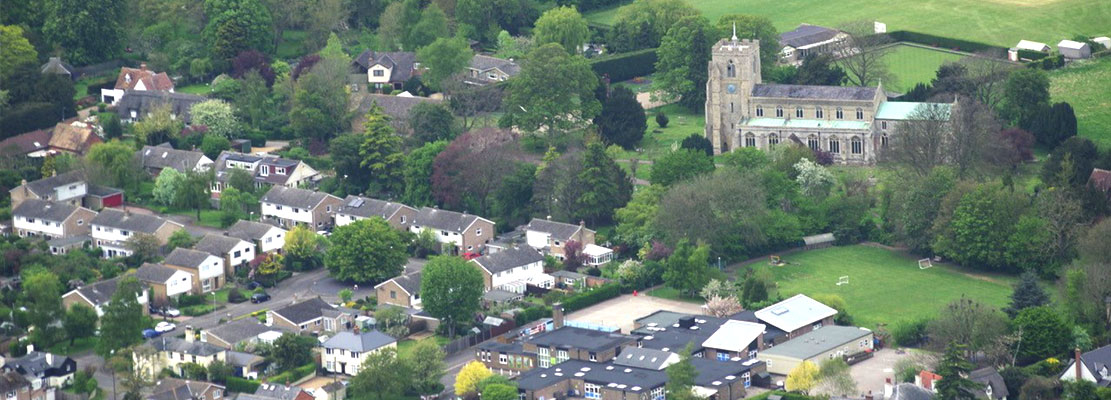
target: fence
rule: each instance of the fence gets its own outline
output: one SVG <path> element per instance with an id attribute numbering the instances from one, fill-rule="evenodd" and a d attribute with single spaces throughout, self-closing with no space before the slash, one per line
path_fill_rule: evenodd
<path id="1" fill-rule="evenodd" d="M 476 345 L 493 337 L 489 329 L 484 327 L 480 329 L 480 333 L 464 336 L 456 339 L 442 346 L 446 356 L 456 355 L 472 346 Z"/>

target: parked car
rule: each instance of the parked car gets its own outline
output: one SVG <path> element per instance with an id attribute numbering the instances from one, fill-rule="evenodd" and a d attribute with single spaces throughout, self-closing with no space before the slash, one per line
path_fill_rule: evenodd
<path id="1" fill-rule="evenodd" d="M 254 303 L 261 303 L 267 301 L 271 299 L 270 295 L 266 293 L 256 293 L 251 296 L 251 302 Z"/>
<path id="2" fill-rule="evenodd" d="M 161 335 L 163 333 L 153 329 L 148 329 L 150 328 L 143 330 L 142 334 L 144 338 L 148 339 L 157 337 Z"/>
<path id="3" fill-rule="evenodd" d="M 477 258 L 481 256 L 481 254 L 472 252 L 467 252 L 462 254 L 462 257 L 466 260 L 471 260 Z"/>
<path id="4" fill-rule="evenodd" d="M 260 287 L 263 287 L 261 283 L 257 281 L 250 281 L 245 287 L 249 290 L 254 290 Z"/>
<path id="5" fill-rule="evenodd" d="M 179 310 L 175 308 L 170 307 L 166 307 L 163 311 L 163 315 L 168 317 L 175 318 L 181 316 L 181 314 Z"/>
<path id="6" fill-rule="evenodd" d="M 155 326 L 154 330 L 160 333 L 168 332 L 176 329 L 176 324 L 166 321 L 162 321 Z"/>

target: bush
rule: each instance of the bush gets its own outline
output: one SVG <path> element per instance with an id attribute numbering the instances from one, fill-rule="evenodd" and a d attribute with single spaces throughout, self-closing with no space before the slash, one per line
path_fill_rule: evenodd
<path id="1" fill-rule="evenodd" d="M 228 294 L 228 302 L 233 303 L 241 303 L 247 300 L 246 296 L 244 296 L 242 292 L 237 288 L 231 288 Z"/>
<path id="2" fill-rule="evenodd" d="M 894 342 L 900 346 L 911 347 L 920 345 L 924 343 L 926 339 L 926 331 L 929 321 L 925 319 L 921 319 L 916 321 L 906 321 L 896 324 L 891 331 L 891 337 Z"/>
<path id="3" fill-rule="evenodd" d="M 599 303 L 603 301 L 617 297 L 621 295 L 620 285 L 615 283 L 608 283 L 589 291 L 576 294 L 565 298 L 563 302 L 563 306 L 566 313 L 573 312 Z"/>
<path id="4" fill-rule="evenodd" d="M 1035 51 L 1031 50 L 1019 49 L 1017 51 L 1019 59 L 1026 59 L 1034 61 L 1043 59 L 1049 56 L 1049 54 L 1045 52 Z"/>
<path id="5" fill-rule="evenodd" d="M 261 384 L 261 382 L 254 380 L 249 380 L 238 377 L 230 376 L 227 377 L 226 386 L 227 391 L 237 393 L 246 393 L 253 394 Z"/>
<path id="6" fill-rule="evenodd" d="M 218 308 L 210 304 L 203 304 L 201 305 L 196 305 L 185 307 L 180 307 L 181 313 L 186 316 L 198 316 L 205 315 L 214 311 Z"/>
<path id="7" fill-rule="evenodd" d="M 628 80 L 640 76 L 646 76 L 655 72 L 655 66 L 657 59 L 655 48 L 598 57 L 590 60 L 591 67 L 599 77 L 608 77 L 611 82 L 618 82 Z"/>
<path id="8" fill-rule="evenodd" d="M 287 382 L 294 382 L 308 376 L 316 371 L 316 363 L 310 363 L 273 376 L 267 379 L 268 382 L 272 382 L 284 384 Z"/>
<path id="9" fill-rule="evenodd" d="M 521 326 L 530 322 L 538 320 L 542 318 L 549 318 L 552 314 L 551 309 L 546 306 L 537 305 L 537 306 L 528 307 L 517 313 L 514 318 L 516 325 Z"/>
<path id="10" fill-rule="evenodd" d="M 658 124 L 660 128 L 666 128 L 669 122 L 669 118 L 664 112 L 660 112 L 656 114 L 655 119 L 656 123 Z"/>
<path id="11" fill-rule="evenodd" d="M 38 129 L 45 128 L 54 125 L 59 119 L 59 115 L 54 107 L 51 103 L 41 102 L 24 102 L 8 109 L 3 118 L 0 118 L 0 128 L 4 137 L 12 136 Z"/>
<path id="12" fill-rule="evenodd" d="M 199 295 L 195 295 L 183 294 L 178 298 L 177 303 L 177 307 L 187 307 L 205 304 L 205 300 L 204 296 Z"/>

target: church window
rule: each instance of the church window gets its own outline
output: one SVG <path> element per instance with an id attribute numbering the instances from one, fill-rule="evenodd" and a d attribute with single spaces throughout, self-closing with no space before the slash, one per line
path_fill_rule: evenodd
<path id="1" fill-rule="evenodd" d="M 817 109 L 816 107 L 815 114 L 816 118 L 820 119 L 823 118 L 823 111 L 819 106 Z"/>
<path id="2" fill-rule="evenodd" d="M 857 108 L 856 111 L 856 118 L 859 120 L 863 120 L 864 118 L 864 114 L 862 109 L 861 108 Z"/>
<path id="3" fill-rule="evenodd" d="M 776 117 L 778 118 L 782 118 L 783 116 L 783 110 L 781 106 L 777 106 L 776 109 Z"/>
<path id="4" fill-rule="evenodd" d="M 731 59 L 728 63 L 726 70 L 727 72 L 727 77 L 734 77 L 736 76 L 736 72 L 734 64 L 732 60 Z"/>
<path id="5" fill-rule="evenodd" d="M 796 118 L 802 118 L 803 116 L 803 110 L 801 107 L 797 107 L 796 110 Z"/>
<path id="6" fill-rule="evenodd" d="M 730 102 L 730 112 L 733 113 L 734 111 L 734 103 L 732 102 Z"/>
<path id="7" fill-rule="evenodd" d="M 779 136 L 773 133 L 768 136 L 768 143 L 770 147 L 779 143 Z"/>
<path id="8" fill-rule="evenodd" d="M 829 140 L 828 145 L 829 151 L 830 153 L 839 154 L 840 152 L 840 143 L 837 139 L 836 137 L 831 137 Z"/>
<path id="9" fill-rule="evenodd" d="M 881 145 L 882 147 L 886 147 L 888 144 L 888 136 L 886 135 L 882 135 L 881 138 Z"/>
<path id="10" fill-rule="evenodd" d="M 762 106 L 757 106 L 756 109 L 756 116 L 758 117 L 762 117 L 764 114 Z"/>
<path id="11" fill-rule="evenodd" d="M 839 119 L 843 119 L 843 112 L 842 108 L 838 107 L 836 110 L 836 118 Z"/>
<path id="12" fill-rule="evenodd" d="M 754 135 L 751 132 L 746 134 L 745 139 L 745 147 L 756 147 L 756 139 Z"/>
<path id="13" fill-rule="evenodd" d="M 808 139 L 807 143 L 809 148 L 813 151 L 815 151 L 819 150 L 819 141 L 817 136 L 813 135 L 811 135 Z"/>
<path id="14" fill-rule="evenodd" d="M 851 150 L 852 154 L 863 154 L 863 145 L 862 141 L 860 137 L 853 137 L 851 141 Z"/>

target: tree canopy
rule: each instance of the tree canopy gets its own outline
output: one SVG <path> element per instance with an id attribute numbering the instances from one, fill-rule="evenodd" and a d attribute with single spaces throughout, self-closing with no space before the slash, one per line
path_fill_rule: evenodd
<path id="1" fill-rule="evenodd" d="M 407 260 L 407 239 L 403 233 L 393 228 L 384 220 L 377 217 L 358 220 L 351 224 L 335 227 L 324 259 L 324 263 L 333 277 L 340 280 L 375 284 L 400 274 Z"/>
<path id="2" fill-rule="evenodd" d="M 420 291 L 424 308 L 429 314 L 441 320 L 449 335 L 454 336 L 457 328 L 471 324 L 475 314 L 480 308 L 480 300 L 484 291 L 483 277 L 475 265 L 461 258 L 452 256 L 438 256 L 429 260 L 422 270 Z"/>
<path id="3" fill-rule="evenodd" d="M 516 126 L 528 132 L 545 132 L 549 135 L 565 132 L 576 128 L 589 121 L 600 112 L 601 106 L 593 94 L 599 83 L 597 78 L 586 59 L 581 56 L 567 54 L 559 44 L 549 43 L 532 51 L 522 63 L 519 75 L 509 82 L 509 94 L 505 101 L 504 114 L 499 124 L 503 126 Z"/>
<path id="4" fill-rule="evenodd" d="M 568 54 L 581 54 L 583 45 L 590 39 L 590 33 L 586 21 L 574 7 L 561 6 L 545 11 L 535 23 L 533 33 L 533 41 L 539 46 L 550 43 L 560 44 Z"/>

